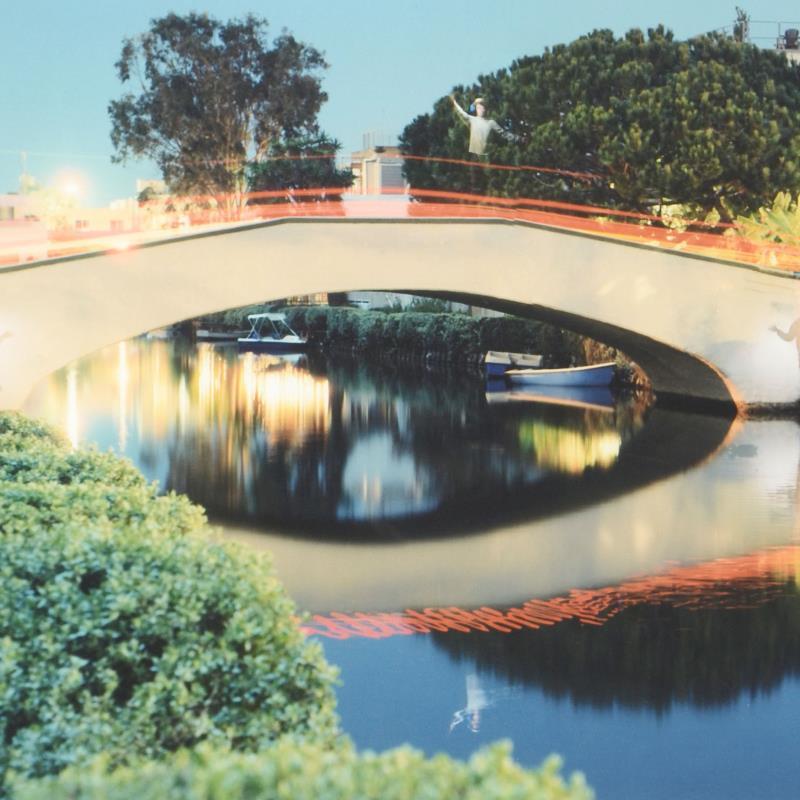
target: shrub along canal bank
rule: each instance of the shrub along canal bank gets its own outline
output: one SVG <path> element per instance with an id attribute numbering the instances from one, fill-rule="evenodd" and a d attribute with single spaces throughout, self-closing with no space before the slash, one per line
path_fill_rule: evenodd
<path id="1" fill-rule="evenodd" d="M 317 306 L 281 306 L 291 327 L 306 337 L 312 348 L 326 351 L 343 350 L 378 358 L 387 357 L 395 361 L 421 361 L 467 365 L 478 365 L 487 351 L 494 350 L 542 354 L 544 367 L 579 366 L 607 361 L 617 361 L 618 382 L 642 387 L 649 384 L 643 373 L 614 348 L 543 322 L 509 316 L 495 317 L 474 317 L 464 313 L 414 310 L 365 310 L 342 306 Z M 218 332 L 247 331 L 247 314 L 277 309 L 273 306 L 258 304 L 202 317 L 197 323 L 201 327 Z"/>
<path id="2" fill-rule="evenodd" d="M 356 753 L 340 731 L 334 708 L 334 674 L 317 644 L 304 638 L 297 625 L 295 607 L 274 575 L 270 562 L 215 539 L 202 509 L 177 494 L 161 496 L 126 459 L 89 449 L 73 450 L 56 432 L 19 414 L 0 412 L 0 724 L 0 798 L 197 798 L 213 796 L 232 800 L 251 796 L 254 789 L 281 796 L 380 797 L 402 785 L 402 797 L 448 800 L 468 796 L 577 800 L 592 796 L 579 776 L 565 784 L 554 760 L 533 771 L 517 767 L 503 747 L 480 751 L 467 766 L 441 755 L 429 760 L 405 747 L 379 756 Z"/>

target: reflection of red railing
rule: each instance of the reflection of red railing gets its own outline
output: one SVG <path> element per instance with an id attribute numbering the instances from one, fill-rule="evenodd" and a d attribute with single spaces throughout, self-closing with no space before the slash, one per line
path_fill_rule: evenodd
<path id="1" fill-rule="evenodd" d="M 513 608 L 501 610 L 486 607 L 470 610 L 454 607 L 371 614 L 366 613 L 314 615 L 300 625 L 304 633 L 335 639 L 358 637 L 377 639 L 400 635 L 437 632 L 510 632 L 523 629 L 536 629 L 570 620 L 587 625 L 601 626 L 626 608 L 646 604 L 662 604 L 691 609 L 752 607 L 765 603 L 782 591 L 789 579 L 797 585 L 800 570 L 800 545 L 763 551 L 745 556 L 720 559 L 699 565 L 673 568 L 661 575 L 639 578 L 609 588 L 573 590 L 566 595 L 545 600 L 533 599 Z M 747 598 L 745 606 L 742 600 L 744 594 Z"/>

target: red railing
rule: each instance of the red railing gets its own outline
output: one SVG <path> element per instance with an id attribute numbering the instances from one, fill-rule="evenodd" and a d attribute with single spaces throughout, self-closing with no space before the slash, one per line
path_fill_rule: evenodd
<path id="1" fill-rule="evenodd" d="M 77 230 L 52 230 L 43 238 L 41 223 L 19 222 L 0 222 L 0 266 L 98 251 L 130 248 L 142 243 L 185 234 L 189 232 L 269 220 L 309 218 L 499 219 L 541 225 L 566 232 L 580 233 L 672 251 L 715 258 L 770 269 L 800 274 L 800 247 L 747 239 L 730 223 L 713 224 L 695 220 L 672 226 L 659 215 L 532 197 L 500 197 L 415 187 L 385 190 L 380 196 L 349 196 L 340 186 L 289 190 L 258 191 L 234 196 L 197 195 L 189 197 L 162 197 L 119 212 L 122 219 Z M 583 182 L 599 182 L 605 178 L 589 173 L 538 166 L 493 164 L 488 162 L 386 153 L 381 158 L 431 161 L 463 166 L 477 170 L 511 170 L 558 175 Z M 280 156 L 289 159 L 332 158 L 330 153 L 307 156 Z"/>

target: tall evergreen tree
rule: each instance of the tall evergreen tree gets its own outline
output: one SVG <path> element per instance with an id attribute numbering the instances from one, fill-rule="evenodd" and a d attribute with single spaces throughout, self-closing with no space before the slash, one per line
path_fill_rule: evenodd
<path id="1" fill-rule="evenodd" d="M 725 218 L 770 202 L 778 190 L 800 191 L 800 70 L 781 55 L 716 33 L 681 42 L 661 26 L 644 33 L 634 29 L 618 39 L 608 30 L 595 31 L 567 45 L 559 45 L 538 56 L 525 57 L 491 75 L 483 76 L 471 87 L 456 87 L 455 94 L 466 100 L 479 94 L 487 100 L 491 116 L 519 136 L 518 142 L 490 139 L 489 160 L 495 162 L 566 169 L 594 174 L 596 181 L 525 171 L 479 170 L 486 175 L 486 191 L 494 195 L 550 197 L 646 211 L 681 203 L 700 215 L 715 210 Z M 433 112 L 419 116 L 405 128 L 401 140 L 405 152 L 417 155 L 465 158 L 464 134 L 445 97 L 436 102 Z M 469 168 L 410 160 L 405 169 L 411 186 L 470 190 Z"/>

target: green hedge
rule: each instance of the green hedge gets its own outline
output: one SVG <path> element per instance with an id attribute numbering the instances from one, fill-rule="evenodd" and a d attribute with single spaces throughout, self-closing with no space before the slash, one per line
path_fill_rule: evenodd
<path id="1" fill-rule="evenodd" d="M 175 494 L 161 498 L 130 464 L 110 454 L 72 450 L 51 431 L 16 414 L 0 414 L 0 701 L 0 786 L 8 768 L 27 776 L 50 775 L 102 752 L 116 765 L 136 756 L 152 758 L 206 740 L 237 749 L 257 749 L 286 733 L 329 740 L 336 734 L 332 672 L 317 645 L 306 641 L 293 620 L 295 609 L 264 559 L 215 541 L 204 525 L 203 512 Z"/>
<path id="2" fill-rule="evenodd" d="M 545 354 L 548 364 L 555 366 L 584 362 L 583 339 L 578 335 L 541 322 L 512 317 L 474 317 L 461 313 L 437 313 L 432 311 L 398 310 L 373 311 L 336 306 L 290 306 L 283 309 L 291 326 L 308 337 L 312 346 L 322 348 L 333 346 L 350 348 L 369 353 L 396 352 L 418 356 L 433 353 L 444 356 L 451 360 L 475 361 L 488 350 L 504 350 Z M 247 314 L 260 312 L 273 306 L 257 304 L 204 316 L 199 321 L 201 326 L 217 330 L 241 330 L 248 329 Z"/>
<path id="3" fill-rule="evenodd" d="M 543 800 L 583 800 L 592 796 L 579 775 L 564 784 L 554 758 L 535 771 L 523 770 L 511 760 L 509 747 L 498 745 L 476 755 L 467 765 L 441 755 L 429 760 L 410 748 L 359 756 L 338 732 L 332 687 L 335 677 L 317 645 L 306 641 L 294 623 L 294 609 L 265 559 L 216 542 L 206 528 L 203 511 L 177 495 L 160 496 L 127 461 L 91 450 L 74 451 L 51 429 L 11 412 L 0 415 L 0 797 L 109 800 L 293 798 L 373 798 L 434 800 L 524 798 Z"/>
<path id="4" fill-rule="evenodd" d="M 397 312 L 367 311 L 349 308 L 319 306 L 313 307 L 296 306 L 285 309 L 290 326 L 307 335 L 312 346 L 323 347 L 333 346 L 351 348 L 367 353 L 396 352 L 418 356 L 435 353 L 453 360 L 475 361 L 488 350 L 505 350 L 546 354 L 547 361 L 554 365 L 567 365 L 573 360 L 583 364 L 582 339 L 578 335 L 563 331 L 544 323 L 511 317 L 471 317 L 464 314 L 405 311 Z"/>
<path id="5" fill-rule="evenodd" d="M 110 772 L 100 762 L 91 771 L 71 770 L 57 779 L 18 784 L 16 800 L 214 800 L 248 800 L 282 798 L 289 800 L 589 800 L 594 796 L 580 775 L 573 775 L 567 784 L 559 774 L 560 761 L 552 756 L 537 770 L 524 770 L 512 761 L 508 744 L 498 744 L 478 752 L 466 764 L 442 755 L 427 760 L 420 752 L 404 747 L 378 755 L 367 752 L 359 756 L 346 740 L 331 748 L 284 739 L 262 754 L 240 754 L 204 748 L 177 754 L 162 762 L 140 764 Z"/>
<path id="6" fill-rule="evenodd" d="M 201 328 L 209 328 L 213 330 L 232 331 L 247 331 L 251 327 L 247 318 L 248 314 L 260 313 L 271 310 L 275 304 L 269 303 L 258 303 L 204 315 L 198 319 Z"/>

